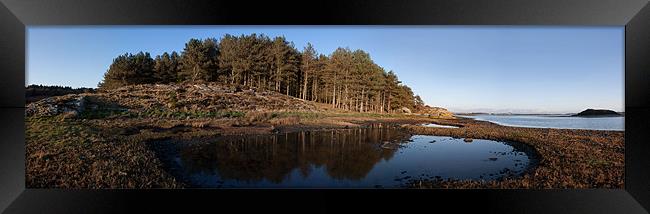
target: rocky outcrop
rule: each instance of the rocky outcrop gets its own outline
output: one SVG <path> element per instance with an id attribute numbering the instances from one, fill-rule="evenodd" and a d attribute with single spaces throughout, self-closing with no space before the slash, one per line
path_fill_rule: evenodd
<path id="1" fill-rule="evenodd" d="M 61 114 L 69 114 L 75 116 L 81 113 L 85 110 L 87 100 L 86 95 L 72 94 L 73 95 L 68 95 L 53 97 L 49 97 L 27 105 L 26 108 L 26 116 L 32 116 L 36 115 L 41 116 L 51 116 Z"/>
<path id="2" fill-rule="evenodd" d="M 405 107 L 403 107 L 400 109 L 401 113 L 411 114 L 412 112 L 409 108 Z"/>
<path id="3" fill-rule="evenodd" d="M 454 117 L 453 113 L 444 108 L 436 107 L 425 106 L 425 107 L 416 113 L 431 117 L 436 118 L 446 119 L 450 119 L 454 118 Z"/>

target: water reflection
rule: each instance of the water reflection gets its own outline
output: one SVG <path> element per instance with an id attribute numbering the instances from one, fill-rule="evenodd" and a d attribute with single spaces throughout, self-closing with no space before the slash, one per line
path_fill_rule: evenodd
<path id="1" fill-rule="evenodd" d="M 355 129 L 291 133 L 278 135 L 237 136 L 233 137 L 222 137 L 203 142 L 189 144 L 180 148 L 178 163 L 183 170 L 182 175 L 218 175 L 219 179 L 226 180 L 234 180 L 245 183 L 263 182 L 280 183 L 297 170 L 302 177 L 308 177 L 314 169 L 323 170 L 331 179 L 348 180 L 359 180 L 365 177 L 377 162 L 391 159 L 398 148 L 399 143 L 404 142 L 411 136 L 395 129 L 383 128 L 373 128 L 371 129 Z"/>
<path id="2" fill-rule="evenodd" d="M 234 136 L 188 142 L 166 142 L 178 146 L 170 161 L 175 175 L 195 187 L 295 187 L 308 188 L 363 187 L 397 187 L 410 179 L 423 178 L 495 179 L 507 174 L 515 174 L 523 172 L 528 165 L 528 156 L 523 152 L 503 143 L 493 141 L 474 139 L 471 144 L 449 137 L 426 136 L 420 135 L 412 136 L 399 129 L 382 127 L 378 128 L 298 132 L 285 134 L 269 135 Z"/>

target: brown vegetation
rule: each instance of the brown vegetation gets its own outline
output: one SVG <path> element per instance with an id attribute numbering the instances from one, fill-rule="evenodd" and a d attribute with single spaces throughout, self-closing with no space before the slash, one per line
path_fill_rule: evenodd
<path id="1" fill-rule="evenodd" d="M 424 122 L 427 118 L 404 115 L 357 113 L 332 108 L 327 105 L 288 96 L 276 92 L 251 88 L 240 88 L 212 83 L 194 84 L 165 84 L 133 85 L 92 93 L 71 94 L 46 98 L 29 104 L 26 109 L 27 187 L 34 188 L 176 188 L 183 185 L 167 172 L 145 142 L 170 138 L 188 139 L 220 135 L 247 134 L 263 134 L 289 132 L 298 130 L 355 127 L 378 122 Z"/>
<path id="2" fill-rule="evenodd" d="M 143 144 L 127 140 L 121 141 L 93 130 L 91 126 L 77 121 L 37 118 L 27 119 L 26 140 L 26 183 L 28 188 L 162 188 L 176 188 L 182 186 L 173 177 L 166 173 L 152 151 L 148 150 Z"/>
<path id="3" fill-rule="evenodd" d="M 27 152 L 27 186 L 31 188 L 178 188 L 184 186 L 166 171 L 160 160 L 146 143 L 153 140 L 176 139 L 191 139 L 224 135 L 241 135 L 279 133 L 284 133 L 310 129 L 338 129 L 355 126 L 356 127 L 379 122 L 392 123 L 415 123 L 428 121 L 430 119 L 410 116 L 395 116 L 384 118 L 369 118 L 361 116 L 346 117 L 340 114 L 324 114 L 319 118 L 300 113 L 279 113 L 271 118 L 274 113 L 256 113 L 236 118 L 193 118 L 189 119 L 129 118 L 95 119 L 64 118 L 64 115 L 26 118 L 27 130 L 26 144 Z"/>
<path id="4" fill-rule="evenodd" d="M 472 139 L 484 139 L 521 142 L 532 146 L 539 154 L 540 160 L 536 167 L 522 177 L 488 182 L 475 181 L 423 180 L 413 181 L 409 187 L 422 188 L 622 188 L 624 179 L 624 133 L 620 131 L 600 131 L 506 127 L 486 122 L 467 119 L 436 119 L 417 114 L 390 114 L 358 113 L 332 108 L 328 105 L 304 100 L 269 91 L 246 88 L 239 90 L 235 87 L 209 83 L 205 84 L 135 85 L 93 93 L 72 94 L 48 98 L 29 104 L 26 111 L 27 186 L 31 188 L 51 187 L 62 188 L 176 188 L 184 186 L 167 172 L 146 142 L 173 138 L 188 139 L 226 135 L 284 133 L 302 130 L 335 129 L 361 127 L 376 123 L 400 124 L 414 134 L 427 134 Z M 416 124 L 431 123 L 461 127 L 456 129 L 424 127 Z"/>
<path id="5" fill-rule="evenodd" d="M 407 187 L 416 188 L 623 188 L 624 174 L 623 131 L 601 131 L 522 128 L 500 126 L 492 123 L 467 119 L 434 119 L 412 115 L 358 115 L 347 113 L 326 113 L 320 114 L 255 112 L 242 117 L 230 118 L 202 118 L 178 119 L 138 118 L 88 119 L 62 118 L 62 115 L 51 117 L 27 118 L 27 183 L 29 187 L 106 188 L 177 188 L 183 186 L 161 165 L 160 160 L 145 143 L 153 140 L 176 139 L 192 139 L 225 135 L 284 133 L 306 130 L 339 129 L 349 127 L 358 127 L 376 123 L 399 124 L 414 134 L 427 134 L 472 139 L 485 139 L 521 142 L 532 146 L 538 154 L 536 166 L 520 178 L 510 178 L 492 181 L 412 180 Z M 423 127 L 418 124 L 431 122 L 462 127 L 457 129 Z"/>

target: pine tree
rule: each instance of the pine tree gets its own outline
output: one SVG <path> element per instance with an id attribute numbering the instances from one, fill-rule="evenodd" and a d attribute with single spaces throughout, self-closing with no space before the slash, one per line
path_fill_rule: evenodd
<path id="1" fill-rule="evenodd" d="M 396 97 L 399 84 L 401 83 L 396 76 L 393 71 L 389 71 L 385 76 L 385 88 L 386 104 L 386 108 L 388 112 L 392 112 L 395 106 L 396 99 L 394 98 Z"/>
<path id="2" fill-rule="evenodd" d="M 290 92 L 290 85 L 296 81 L 299 63 L 299 55 L 298 51 L 294 48 L 293 43 L 288 43 L 284 37 L 276 37 L 273 41 L 271 48 L 271 53 L 273 61 L 271 66 L 274 72 L 271 76 L 275 84 L 275 90 L 280 92 L 285 87 L 285 92 L 288 96 Z"/>
<path id="3" fill-rule="evenodd" d="M 154 76 L 157 82 L 162 83 L 168 83 L 177 81 L 178 71 L 178 65 L 179 55 L 174 51 L 171 55 L 166 52 L 165 51 L 162 55 L 156 56 L 155 60 L 154 71 Z"/>
<path id="4" fill-rule="evenodd" d="M 408 87 L 401 82 L 393 71 L 387 72 L 373 61 L 369 53 L 362 50 L 352 51 L 348 48 L 338 48 L 329 55 L 317 54 L 312 44 L 308 43 L 300 53 L 292 43 L 282 36 L 271 39 L 263 34 L 259 35 L 255 34 L 235 36 L 227 34 L 218 40 L 211 38 L 202 40 L 190 39 L 186 44 L 181 54 L 174 52 L 170 54 L 166 52 L 152 59 L 148 53 L 142 52 L 135 54 L 126 53 L 115 58 L 98 86 L 102 89 L 108 89 L 137 84 L 206 81 L 257 87 L 269 89 L 302 99 L 331 104 L 332 107 L 362 112 L 392 112 L 403 107 L 417 111 L 423 108 L 425 102 Z"/>
<path id="5" fill-rule="evenodd" d="M 313 73 L 311 73 L 312 79 L 312 96 L 311 100 L 314 101 L 320 101 L 319 98 L 323 99 L 327 95 L 323 95 L 322 92 L 326 92 L 328 90 L 319 90 L 321 86 L 324 86 L 324 78 L 325 74 L 327 71 L 327 66 L 329 59 L 326 55 L 320 54 L 316 63 L 315 69 Z M 324 100 L 321 101 L 324 102 Z"/>
<path id="6" fill-rule="evenodd" d="M 192 82 L 199 81 L 212 81 L 218 78 L 218 56 L 219 52 L 216 40 L 212 38 L 201 41 L 197 39 L 192 39 L 186 44 L 182 54 L 180 64 L 181 68 L 179 74 L 183 80 Z"/>
<path id="7" fill-rule="evenodd" d="M 317 54 L 311 43 L 308 43 L 304 49 L 301 55 L 301 64 L 300 69 L 302 73 L 302 82 L 301 99 L 307 99 L 307 95 L 308 91 L 307 89 L 309 80 L 314 73 L 315 73 L 318 66 L 317 58 Z"/>
<path id="8" fill-rule="evenodd" d="M 98 87 L 102 89 L 110 89 L 128 85 L 154 83 L 155 79 L 153 73 L 154 61 L 147 52 L 140 52 L 135 55 L 128 53 L 126 53 L 115 58 L 107 71 L 104 75 L 104 78 L 102 82 L 98 84 Z"/>

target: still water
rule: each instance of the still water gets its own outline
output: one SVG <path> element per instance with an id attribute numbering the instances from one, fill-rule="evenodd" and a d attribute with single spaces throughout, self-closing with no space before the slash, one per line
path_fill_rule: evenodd
<path id="1" fill-rule="evenodd" d="M 173 149 L 168 149 L 164 160 L 174 175 L 192 187 L 227 188 L 393 188 L 402 186 L 408 181 L 414 179 L 463 179 L 488 180 L 519 176 L 534 165 L 534 151 L 529 147 L 519 143 L 509 143 L 477 139 L 469 142 L 449 137 L 418 135 L 410 135 L 396 128 L 368 128 L 324 131 L 311 131 L 272 135 L 234 136 L 180 142 L 176 141 L 155 142 L 160 145 L 172 145 Z"/>
<path id="2" fill-rule="evenodd" d="M 460 127 L 448 125 L 442 125 L 434 123 L 430 123 L 428 124 L 422 124 L 422 126 L 427 127 L 445 128 L 458 128 Z"/>
<path id="3" fill-rule="evenodd" d="M 482 114 L 484 115 L 462 116 L 463 117 L 472 118 L 480 120 L 488 121 L 502 125 L 509 126 L 525 127 L 544 128 L 577 129 L 600 130 L 616 130 L 620 131 L 624 130 L 624 117 L 575 117 L 559 115 L 494 115 Z"/>

